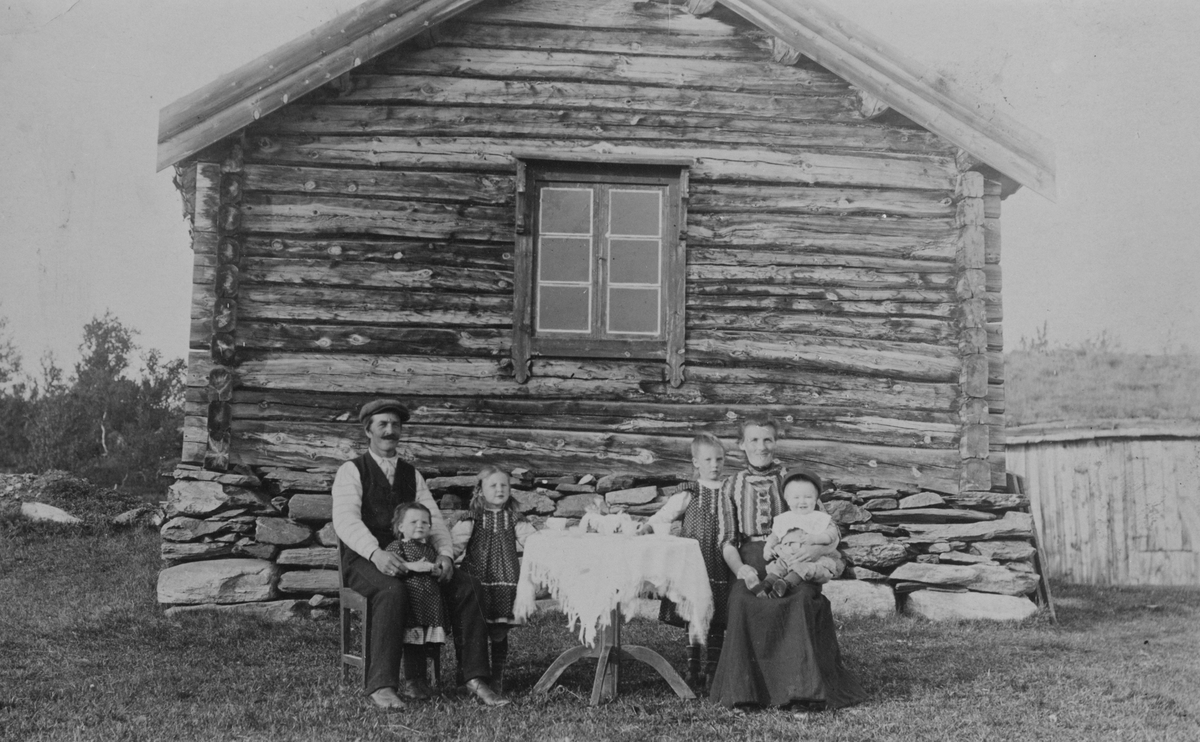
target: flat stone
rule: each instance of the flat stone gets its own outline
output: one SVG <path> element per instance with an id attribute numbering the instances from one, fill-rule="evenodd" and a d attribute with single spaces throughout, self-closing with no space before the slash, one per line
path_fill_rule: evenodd
<path id="1" fill-rule="evenodd" d="M 438 477 L 429 479 L 426 483 L 431 491 L 440 491 L 452 489 L 464 489 L 473 490 L 477 480 L 476 474 L 467 476 Z"/>
<path id="2" fill-rule="evenodd" d="M 952 523 L 992 521 L 998 519 L 995 514 L 981 511 L 949 508 L 914 508 L 910 509 L 900 509 L 875 513 L 874 519 L 881 522 L 888 523 Z"/>
<path id="3" fill-rule="evenodd" d="M 854 579 L 859 580 L 876 581 L 885 580 L 887 576 L 882 573 L 860 566 L 849 566 L 846 570 L 845 574 Z"/>
<path id="4" fill-rule="evenodd" d="M 260 543 L 273 544 L 284 546 L 298 545 L 306 542 L 312 537 L 313 531 L 307 526 L 280 517 L 261 517 L 256 520 L 255 540 Z"/>
<path id="5" fill-rule="evenodd" d="M 41 522 L 50 522 L 71 525 L 81 524 L 83 520 L 59 508 L 41 502 L 21 502 L 21 515 L 30 520 Z"/>
<path id="6" fill-rule="evenodd" d="M 264 560 L 235 558 L 191 562 L 170 567 L 159 572 L 157 588 L 158 603 L 170 604 L 236 603 L 265 601 L 274 597 L 276 583 L 279 577 L 279 567 Z"/>
<path id="7" fill-rule="evenodd" d="M 179 467 L 171 475 L 178 480 L 207 481 L 241 487 L 257 487 L 261 485 L 261 481 L 255 476 L 243 474 L 210 471 L 202 469 L 196 469 Z"/>
<path id="8" fill-rule="evenodd" d="M 857 501 L 861 499 L 855 493 L 843 490 L 832 490 L 832 491 L 825 493 L 821 496 L 822 501 L 835 500 Z"/>
<path id="9" fill-rule="evenodd" d="M 645 486 L 635 488 L 610 491 L 605 496 L 606 502 L 611 505 L 644 505 L 654 500 L 658 495 L 658 488 L 654 486 Z"/>
<path id="10" fill-rule="evenodd" d="M 839 550 L 850 564 L 876 570 L 886 570 L 903 563 L 910 559 L 907 547 L 902 543 L 889 539 L 878 533 L 853 534 L 843 539 Z"/>
<path id="11" fill-rule="evenodd" d="M 1004 567 L 982 564 L 960 566 L 944 564 L 929 564 L 910 562 L 897 567 L 889 576 L 889 580 L 918 582 L 929 585 L 941 585 L 963 587 L 974 591 L 1012 595 L 1024 595 L 1034 591 L 1038 584 L 1038 578 L 1035 574 L 1015 572 Z"/>
<path id="12" fill-rule="evenodd" d="M 181 543 L 165 541 L 160 544 L 160 555 L 162 560 L 171 563 L 177 563 L 219 558 L 234 554 L 234 544 L 211 542 L 189 543 Z"/>
<path id="13" fill-rule="evenodd" d="M 999 540 L 1001 541 L 981 541 L 973 544 L 973 549 L 981 555 L 999 561 L 1020 561 L 1031 559 L 1036 553 L 1035 547 L 1030 543 L 1023 541 Z"/>
<path id="14" fill-rule="evenodd" d="M 569 495 L 564 497 L 556 503 L 554 515 L 560 517 L 580 517 L 586 512 L 586 508 L 596 499 L 595 495 L 578 494 L 576 495 Z"/>
<path id="15" fill-rule="evenodd" d="M 595 487 L 592 485 L 570 484 L 560 484 L 555 487 L 556 491 L 568 494 L 595 493 Z"/>
<path id="16" fill-rule="evenodd" d="M 181 542 L 194 541 L 205 536 L 216 534 L 225 529 L 228 524 L 224 522 L 215 522 L 188 517 L 179 516 L 171 519 L 164 523 L 160 530 L 163 540 Z"/>
<path id="17" fill-rule="evenodd" d="M 871 522 L 865 523 L 855 523 L 848 526 L 849 530 L 853 532 L 860 533 L 874 532 L 892 536 L 902 536 L 907 535 L 907 531 L 900 527 Z"/>
<path id="18" fill-rule="evenodd" d="M 832 580 L 822 586 L 823 595 L 830 601 L 834 615 L 840 617 L 862 617 L 867 616 L 888 617 L 896 614 L 896 600 L 894 592 L 890 586 L 856 580 Z"/>
<path id="19" fill-rule="evenodd" d="M 1037 613 L 1037 606 L 1027 598 L 971 592 L 952 593 L 929 590 L 917 590 L 907 595 L 904 608 L 904 613 L 937 621 L 974 620 L 1012 621 L 1025 619 Z"/>
<path id="20" fill-rule="evenodd" d="M 233 552 L 234 555 L 241 556 L 270 561 L 274 560 L 280 550 L 278 546 L 258 543 L 250 539 L 242 539 L 234 543 Z"/>
<path id="21" fill-rule="evenodd" d="M 319 608 L 332 606 L 339 603 L 339 599 L 335 597 L 332 597 L 320 594 L 314 594 L 307 602 L 308 605 L 313 608 Z"/>
<path id="22" fill-rule="evenodd" d="M 982 556 L 962 552 L 950 551 L 936 556 L 940 563 L 961 564 L 981 564 L 998 565 L 998 562 L 994 561 Z"/>
<path id="23" fill-rule="evenodd" d="M 288 515 L 292 520 L 326 522 L 332 520 L 332 497 L 328 495 L 298 494 L 290 498 L 288 505 Z"/>
<path id="24" fill-rule="evenodd" d="M 934 564 L 939 563 L 939 556 L 935 554 L 920 554 L 915 559 L 916 562 L 921 563 L 930 563 Z"/>
<path id="25" fill-rule="evenodd" d="M 824 508 L 833 520 L 840 525 L 865 522 L 872 519 L 872 514 L 849 501 L 837 500 L 825 503 Z"/>
<path id="26" fill-rule="evenodd" d="M 332 522 L 324 525 L 317 533 L 317 542 L 323 546 L 330 547 L 336 547 L 338 542 L 338 538 Z"/>
<path id="27" fill-rule="evenodd" d="M 943 505 L 945 501 L 941 495 L 933 492 L 920 492 L 920 493 L 900 499 L 898 504 L 901 509 L 923 508 Z"/>
<path id="28" fill-rule="evenodd" d="M 208 604 L 171 607 L 165 610 L 164 615 L 168 617 L 176 617 L 187 614 L 206 613 L 249 616 L 274 623 L 281 623 L 304 617 L 308 612 L 308 603 L 298 598 L 265 602 L 234 604 L 230 605 Z"/>
<path id="29" fill-rule="evenodd" d="M 533 513 L 543 515 L 548 515 L 554 513 L 556 509 L 555 501 L 537 492 L 513 491 L 512 496 L 516 503 L 517 511 L 522 514 L 528 514 Z"/>
<path id="30" fill-rule="evenodd" d="M 596 489 L 597 493 L 604 494 L 616 490 L 628 489 L 633 487 L 637 480 L 637 476 L 633 474 L 623 473 L 605 475 L 596 482 Z"/>
<path id="31" fill-rule="evenodd" d="M 896 498 L 900 493 L 898 489 L 875 488 L 869 489 L 859 490 L 856 494 L 858 498 L 865 500 L 880 498 Z"/>
<path id="32" fill-rule="evenodd" d="M 317 570 L 298 570 L 285 572 L 279 577 L 278 587 L 281 592 L 318 592 L 328 594 L 337 594 L 340 587 L 339 575 L 336 570 L 321 569 Z"/>
<path id="33" fill-rule="evenodd" d="M 286 549 L 281 551 L 276 561 L 280 566 L 300 566 L 314 568 L 337 569 L 338 565 L 337 552 L 336 548 L 318 547 Z"/>
<path id="34" fill-rule="evenodd" d="M 969 542 L 1013 538 L 1032 538 L 1033 520 L 1028 513 L 1010 511 L 1000 519 L 986 522 L 957 524 L 906 524 L 905 528 L 909 531 L 908 541 L 915 543 L 931 543 L 939 541 L 960 541 Z"/>
<path id="35" fill-rule="evenodd" d="M 515 468 L 510 473 L 511 478 L 516 481 L 527 483 L 531 483 L 534 477 L 532 471 L 526 468 Z"/>
<path id="36" fill-rule="evenodd" d="M 649 516 L 658 512 L 664 504 L 668 501 L 669 497 L 661 495 L 650 502 L 642 505 L 637 505 L 627 506 L 625 512 L 635 516 Z"/>
<path id="37" fill-rule="evenodd" d="M 927 549 L 927 553 L 937 554 L 949 552 L 953 549 L 950 544 L 945 542 L 940 542 L 929 545 Z"/>
<path id="38" fill-rule="evenodd" d="M 868 511 L 895 510 L 898 506 L 898 501 L 893 498 L 875 498 L 864 502 L 861 507 Z"/>
<path id="39" fill-rule="evenodd" d="M 231 520 L 241 518 L 250 512 L 248 508 L 236 508 L 211 514 L 205 519 L 215 521 Z M 250 516 L 250 522 L 253 522 L 253 516 Z"/>
<path id="40" fill-rule="evenodd" d="M 226 508 L 237 507 L 252 509 L 258 512 L 268 512 L 276 510 L 269 499 L 257 491 L 241 487 L 226 485 L 213 481 L 186 481 L 178 481 L 169 488 L 166 510 L 168 516 L 182 515 L 195 516 L 205 516 Z"/>
<path id="41" fill-rule="evenodd" d="M 567 496 L 568 494 L 551 489 L 547 489 L 542 487 L 537 487 L 534 491 L 535 493 L 548 498 L 556 502 Z"/>
<path id="42" fill-rule="evenodd" d="M 582 485 L 593 485 L 597 482 L 597 478 L 591 474 L 587 474 L 580 478 L 577 484 Z"/>

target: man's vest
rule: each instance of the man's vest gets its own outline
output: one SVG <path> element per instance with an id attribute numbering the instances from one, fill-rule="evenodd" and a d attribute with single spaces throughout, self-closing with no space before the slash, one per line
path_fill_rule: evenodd
<path id="1" fill-rule="evenodd" d="M 386 476 L 378 464 L 367 452 L 352 461 L 360 477 L 363 491 L 361 513 L 361 519 L 378 542 L 381 549 L 386 547 L 394 538 L 392 530 L 392 518 L 396 507 L 403 503 L 416 501 L 416 468 L 397 458 L 393 483 L 389 484 Z M 354 553 L 348 548 L 343 548 L 344 555 Z"/>

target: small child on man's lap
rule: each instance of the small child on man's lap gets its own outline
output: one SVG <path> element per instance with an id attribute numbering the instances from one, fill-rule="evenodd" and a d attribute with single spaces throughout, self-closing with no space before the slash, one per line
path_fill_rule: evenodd
<path id="1" fill-rule="evenodd" d="M 386 550 L 399 556 L 404 562 L 405 571 L 397 577 L 405 582 L 408 595 L 405 621 L 403 670 L 405 677 L 403 695 L 411 698 L 424 699 L 432 695 L 426 681 L 426 658 L 429 653 L 439 652 L 446 638 L 446 618 L 443 600 L 437 579 L 441 572 L 436 563 L 438 553 L 426 540 L 431 528 L 431 513 L 423 504 L 409 501 L 398 506 L 393 515 L 392 526 L 395 539 L 387 545 Z"/>
<path id="2" fill-rule="evenodd" d="M 766 568 L 766 576 L 753 591 L 760 597 L 783 597 L 793 588 L 804 582 L 824 583 L 840 574 L 844 566 L 837 554 L 836 548 L 840 538 L 839 530 L 828 514 L 818 509 L 820 482 L 814 475 L 796 472 L 785 479 L 783 497 L 789 509 L 775 517 L 763 551 L 764 558 L 770 560 Z M 816 554 L 799 561 L 796 555 L 806 546 L 819 547 Z"/>
<path id="3" fill-rule="evenodd" d="M 521 622 L 512 615 L 520 568 L 517 549 L 537 529 L 516 511 L 516 504 L 511 495 L 511 483 L 507 473 L 492 465 L 486 465 L 478 471 L 475 489 L 467 514 L 452 529 L 455 553 L 465 571 L 481 583 L 480 603 L 489 631 L 490 662 L 492 687 L 502 693 L 508 649 L 508 631 Z"/>

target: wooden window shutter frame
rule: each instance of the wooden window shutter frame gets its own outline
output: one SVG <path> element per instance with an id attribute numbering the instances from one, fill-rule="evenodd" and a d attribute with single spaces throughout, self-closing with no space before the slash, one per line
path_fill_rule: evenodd
<path id="1" fill-rule="evenodd" d="M 578 357 L 641 360 L 655 359 L 664 361 L 664 378 L 675 388 L 684 382 L 686 279 L 686 234 L 689 169 L 694 162 L 690 159 L 615 159 L 601 156 L 577 155 L 548 156 L 544 153 L 524 155 L 515 154 L 514 303 L 512 357 L 514 378 L 519 383 L 526 383 L 530 377 L 533 357 Z M 537 337 L 534 328 L 535 254 L 537 194 L 535 184 L 539 175 L 548 173 L 567 182 L 574 172 L 582 182 L 589 179 L 620 183 L 656 180 L 665 187 L 667 203 L 664 216 L 661 288 L 663 295 L 662 336 L 653 339 L 573 338 Z"/>

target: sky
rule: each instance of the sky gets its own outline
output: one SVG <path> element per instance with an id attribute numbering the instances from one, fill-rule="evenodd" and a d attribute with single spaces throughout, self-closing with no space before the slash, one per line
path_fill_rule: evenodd
<path id="1" fill-rule="evenodd" d="M 1200 253 L 1192 224 L 1200 140 L 1191 133 L 1200 109 L 1200 86 L 1188 76 L 1200 67 L 1200 4 L 1183 0 L 1130 3 L 1123 0 L 836 0 L 840 12 L 906 54 L 1053 141 L 1057 152 L 1057 203 L 1023 188 L 1003 203 L 1004 340 L 1010 350 L 1045 327 L 1051 343 L 1076 344 L 1105 335 L 1131 353 L 1200 352 Z M 0 0 L 0 313 L 29 370 L 47 350 L 68 368 L 76 360 L 83 324 L 108 310 L 139 332 L 138 343 L 176 358 L 186 355 L 192 255 L 171 171 L 154 172 L 159 108 L 356 5 L 351 0 Z"/>

